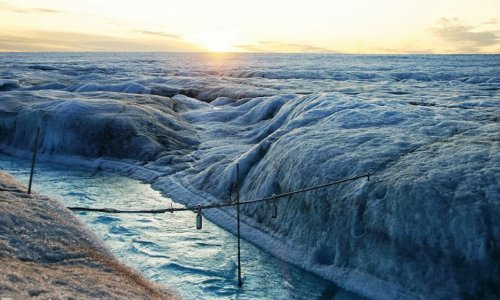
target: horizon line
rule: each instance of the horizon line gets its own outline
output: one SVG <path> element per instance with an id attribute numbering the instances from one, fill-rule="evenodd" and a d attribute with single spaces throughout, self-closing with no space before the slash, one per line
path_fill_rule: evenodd
<path id="1" fill-rule="evenodd" d="M 416 56 L 423 55 L 447 55 L 451 56 L 456 55 L 500 55 L 500 52 L 496 53 L 469 53 L 465 52 L 461 53 L 436 53 L 432 52 L 424 53 L 403 53 L 405 52 L 397 53 L 360 53 L 338 52 L 333 51 L 331 52 L 238 52 L 234 51 L 226 52 L 204 51 L 120 51 L 105 50 L 99 51 L 88 51 L 84 50 L 80 51 L 6 51 L 0 50 L 0 54 L 5 54 L 24 53 L 28 54 L 43 53 L 55 53 L 59 54 L 64 53 L 102 53 L 100 54 L 109 53 L 166 53 L 189 54 L 200 54 L 223 55 L 236 55 L 255 54 L 268 55 L 272 54 L 277 55 L 304 54 L 302 55 L 351 55 L 355 56 L 370 55 L 375 56 L 392 55 L 396 56 L 401 55 L 412 55 Z"/>

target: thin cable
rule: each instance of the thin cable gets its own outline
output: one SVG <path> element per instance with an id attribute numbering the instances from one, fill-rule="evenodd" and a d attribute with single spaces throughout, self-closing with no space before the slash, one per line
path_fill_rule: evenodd
<path id="1" fill-rule="evenodd" d="M 231 202 L 233 203 L 189 206 L 178 208 L 169 208 L 149 210 L 123 210 L 108 208 L 100 208 L 78 207 L 66 207 L 73 211 L 106 212 L 104 213 L 118 214 L 122 213 L 131 214 L 161 214 L 169 212 L 190 211 L 195 211 L 199 207 L 202 209 L 207 209 L 220 208 L 238 205 L 239 203 Z M 369 178 L 374 174 L 370 173 L 366 174 L 339 180 L 315 186 L 298 190 L 252 200 L 244 201 L 240 201 L 239 205 L 242 205 L 268 201 L 289 196 L 314 190 L 340 184 L 351 181 L 363 178 Z"/>

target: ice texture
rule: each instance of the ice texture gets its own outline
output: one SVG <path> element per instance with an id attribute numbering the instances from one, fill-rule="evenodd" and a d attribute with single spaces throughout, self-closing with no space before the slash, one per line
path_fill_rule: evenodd
<path id="1" fill-rule="evenodd" d="M 298 195 L 278 201 L 278 219 L 271 218 L 269 202 L 243 206 L 243 236 L 273 254 L 335 282 L 345 288 L 377 299 L 426 298 L 439 299 L 498 296 L 500 283 L 500 71 L 500 55 L 428 56 L 262 55 L 231 55 L 223 59 L 197 54 L 56 54 L 37 57 L 26 54 L 1 55 L 0 77 L 20 82 L 17 87 L 0 93 L 0 145 L 4 151 L 28 150 L 35 126 L 42 126 L 41 159 L 57 159 L 65 155 L 75 155 L 88 159 L 122 160 L 120 167 L 130 173 L 130 168 L 177 201 L 189 204 L 227 202 L 229 189 L 236 179 L 236 163 L 240 163 L 241 195 L 246 200 L 294 190 L 373 171 L 371 178 Z M 234 231 L 234 208 L 204 212 L 213 222 Z"/>
<path id="2" fill-rule="evenodd" d="M 1 138 L 4 146 L 27 149 L 33 141 L 33 135 L 37 126 L 41 126 L 40 153 L 54 154 L 77 155 L 87 157 L 99 157 L 103 156 L 121 159 L 126 158 L 144 161 L 154 160 L 162 153 L 170 151 L 187 151 L 198 143 L 197 138 L 192 126 L 183 121 L 174 110 L 175 100 L 155 97 L 139 98 L 132 95 L 127 97 L 117 94 L 86 94 L 81 96 L 61 91 L 38 91 L 34 92 L 16 91 L 2 97 L 1 103 L 2 109 L 0 123 Z"/>
<path id="3" fill-rule="evenodd" d="M 5 91 L 18 88 L 19 87 L 19 83 L 17 80 L 1 79 L 0 80 L 0 91 Z"/>
<path id="4" fill-rule="evenodd" d="M 434 108 L 393 100 L 390 104 L 379 99 L 363 100 L 339 94 L 329 94 L 302 96 L 284 95 L 253 100 L 243 105 L 222 110 L 186 113 L 187 118 L 196 124 L 203 124 L 208 132 L 195 156 L 199 157 L 199 167 L 177 175 L 182 183 L 210 193 L 220 199 L 227 199 L 229 186 L 235 181 L 235 162 L 240 162 L 240 175 L 243 180 L 242 193 L 245 199 L 254 199 L 370 172 L 376 173 L 369 182 L 363 180 L 332 188 L 295 196 L 279 202 L 279 220 L 271 219 L 270 203 L 243 206 L 243 211 L 252 227 L 263 230 L 296 251 L 305 254 L 295 263 L 373 297 L 374 287 L 345 276 L 349 271 L 365 273 L 387 283 L 400 285 L 395 289 L 435 298 L 460 297 L 495 291 L 499 273 L 498 255 L 500 208 L 500 126 L 497 120 L 498 108 Z M 239 117 L 229 120 L 225 114 Z M 255 125 L 244 130 L 250 124 Z"/>

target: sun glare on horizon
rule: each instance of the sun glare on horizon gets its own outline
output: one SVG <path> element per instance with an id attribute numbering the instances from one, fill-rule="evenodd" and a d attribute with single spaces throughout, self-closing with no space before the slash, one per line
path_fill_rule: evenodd
<path id="1" fill-rule="evenodd" d="M 221 32 L 203 32 L 195 39 L 195 43 L 199 45 L 207 51 L 212 52 L 235 52 L 239 50 L 233 46 L 233 40 L 229 34 Z"/>

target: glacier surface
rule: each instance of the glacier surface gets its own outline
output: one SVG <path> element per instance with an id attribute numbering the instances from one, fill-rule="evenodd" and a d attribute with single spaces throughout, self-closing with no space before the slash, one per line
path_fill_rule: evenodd
<path id="1" fill-rule="evenodd" d="M 335 187 L 297 195 L 278 201 L 278 219 L 271 218 L 269 202 L 242 206 L 244 237 L 273 254 L 366 296 L 379 299 L 428 298 L 442 299 L 498 295 L 500 283 L 500 61 L 499 55 L 443 56 L 262 55 L 229 55 L 220 58 L 202 54 L 4 54 L 0 55 L 0 150 L 27 157 L 36 125 L 41 127 L 40 158 L 117 169 L 149 181 L 157 188 L 177 201 L 189 204 L 226 202 L 236 177 L 236 164 L 240 163 L 241 195 L 246 200 L 277 194 L 373 171 L 370 181 L 360 180 Z M 234 232 L 234 208 L 204 212 L 216 223 Z"/>

